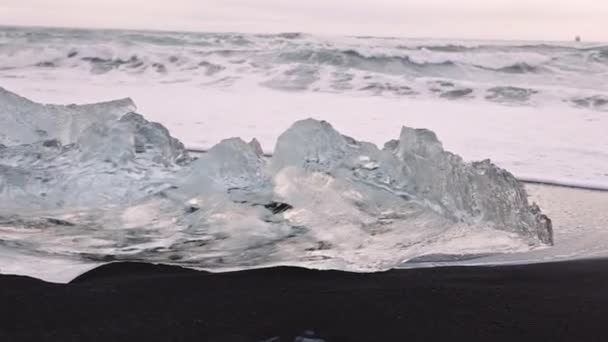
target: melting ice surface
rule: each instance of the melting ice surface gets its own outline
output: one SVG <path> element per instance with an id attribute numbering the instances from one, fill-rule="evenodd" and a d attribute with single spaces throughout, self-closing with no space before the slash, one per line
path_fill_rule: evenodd
<path id="1" fill-rule="evenodd" d="M 552 223 L 535 204 L 529 204 L 524 187 L 508 172 L 487 161 L 466 163 L 457 155 L 447 152 L 431 130 L 403 127 L 397 140 L 388 141 L 382 148 L 340 134 L 328 122 L 309 119 L 296 122 L 278 138 L 273 157 L 265 157 L 257 140 L 246 142 L 238 138 L 224 140 L 199 157 L 190 156 L 181 142 L 171 136 L 167 129 L 133 112 L 134 104 L 128 100 L 81 106 L 52 106 L 35 103 L 2 89 L 0 93 L 0 210 L 0 260 L 13 251 L 24 256 L 11 261 L 30 263 L 37 258 L 68 263 L 93 263 L 120 260 L 169 263 L 196 268 L 222 270 L 283 264 L 362 271 L 375 271 L 395 267 L 408 260 L 435 253 L 454 254 L 512 253 L 539 248 L 553 244 Z M 37 276 L 36 271 L 23 267 L 20 272 Z"/>

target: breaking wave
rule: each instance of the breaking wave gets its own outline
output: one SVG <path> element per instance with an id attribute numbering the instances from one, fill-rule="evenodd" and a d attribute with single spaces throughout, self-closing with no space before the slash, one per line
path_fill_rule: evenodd
<path id="1" fill-rule="evenodd" d="M 455 90 L 436 87 L 436 81 L 451 82 L 458 89 L 466 88 L 474 90 L 471 95 L 463 98 L 485 100 L 488 90 L 497 87 L 532 88 L 535 92 L 519 105 L 572 102 L 576 98 L 607 95 L 608 89 L 604 78 L 608 70 L 608 48 L 604 45 L 597 46 L 568 44 L 528 43 L 446 42 L 365 37 L 324 38 L 299 33 L 269 34 L 196 33 L 47 29 L 1 28 L 0 36 L 0 77 L 56 78 L 77 81 L 111 74 L 117 82 L 137 82 L 143 80 L 164 83 L 187 83 L 200 87 L 234 87 L 253 84 L 259 86 L 291 91 L 352 92 L 376 96 L 454 98 L 443 93 Z M 378 83 L 383 85 L 379 92 Z M 598 110 L 602 107 L 588 107 Z"/>

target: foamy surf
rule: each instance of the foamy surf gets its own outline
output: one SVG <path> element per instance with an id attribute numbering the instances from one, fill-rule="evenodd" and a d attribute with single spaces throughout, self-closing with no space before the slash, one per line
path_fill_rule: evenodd
<path id="1" fill-rule="evenodd" d="M 603 111 L 608 110 L 608 90 L 605 80 L 608 69 L 608 46 L 597 44 L 445 41 L 435 40 L 381 39 L 358 37 L 328 37 L 300 34 L 263 35 L 228 33 L 182 33 L 103 30 L 0 28 L 0 78 L 57 79 L 80 82 L 92 79 L 115 83 L 138 83 L 144 80 L 158 85 L 183 84 L 203 89 L 211 88 L 258 87 L 287 91 L 324 92 L 402 98 L 430 98 L 440 100 L 476 100 L 519 106 L 564 103 L 572 107 Z"/>

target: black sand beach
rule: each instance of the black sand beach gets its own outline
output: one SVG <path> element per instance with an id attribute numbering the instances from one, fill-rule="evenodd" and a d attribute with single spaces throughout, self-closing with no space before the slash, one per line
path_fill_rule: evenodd
<path id="1" fill-rule="evenodd" d="M 26 277 L 0 276 L 0 341 L 237 341 L 563 341 L 607 341 L 608 334 L 608 259 L 506 267 L 465 267 L 400 270 L 374 274 L 358 274 L 330 271 L 316 271 L 284 267 L 219 274 L 192 271 L 173 267 L 130 263 L 106 265 L 83 275 L 67 285 L 53 284 Z"/>

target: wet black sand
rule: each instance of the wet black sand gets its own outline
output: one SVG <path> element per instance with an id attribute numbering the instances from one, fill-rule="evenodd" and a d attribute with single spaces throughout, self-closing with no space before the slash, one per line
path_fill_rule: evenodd
<path id="1" fill-rule="evenodd" d="M 0 341 L 59 341 L 64 342 L 111 341 L 318 341 L 313 336 L 331 341 L 608 341 L 608 260 L 595 260 L 521 266 L 417 269 L 392 271 L 374 274 L 357 274 L 329 271 L 313 271 L 286 267 L 220 274 L 212 274 L 171 267 L 129 263 L 107 265 L 83 275 L 68 285 L 51 284 L 25 277 L 0 276 Z"/>

